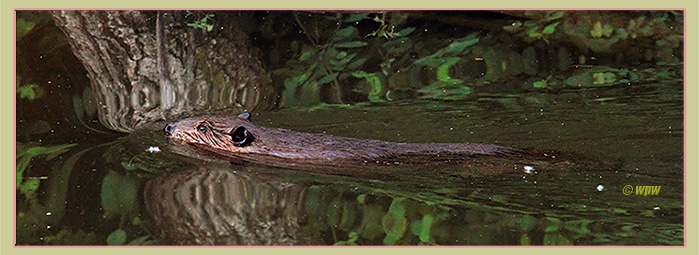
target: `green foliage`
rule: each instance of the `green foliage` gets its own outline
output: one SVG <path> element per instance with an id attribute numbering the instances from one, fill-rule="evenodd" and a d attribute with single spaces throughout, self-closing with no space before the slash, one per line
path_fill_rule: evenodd
<path id="1" fill-rule="evenodd" d="M 437 72 L 437 77 L 438 81 L 445 83 L 448 85 L 459 85 L 463 83 L 463 81 L 458 79 L 451 78 L 449 75 L 449 68 L 453 65 L 457 63 L 457 62 L 462 59 L 458 57 L 450 57 L 445 60 L 443 64 L 438 67 Z"/>
<path id="2" fill-rule="evenodd" d="M 121 229 L 118 229 L 113 232 L 107 237 L 106 242 L 109 245 L 122 245 L 126 242 L 127 238 L 127 232 Z"/>
<path id="3" fill-rule="evenodd" d="M 335 46 L 335 47 L 340 48 L 355 48 L 367 46 L 368 44 L 367 42 L 357 41 L 351 41 L 353 42 L 340 43 L 336 45 Z"/>
<path id="4" fill-rule="evenodd" d="M 31 20 L 27 20 L 23 18 L 17 18 L 16 23 L 16 39 L 19 40 L 36 26 L 36 22 L 35 22 Z"/>
<path id="5" fill-rule="evenodd" d="M 101 201 L 104 212 L 104 218 L 111 218 L 117 216 L 122 216 L 135 215 L 138 211 L 138 179 L 129 176 L 125 176 L 113 171 L 109 171 L 102 181 L 101 194 Z"/>
<path id="6" fill-rule="evenodd" d="M 24 179 L 24 174 L 30 163 L 36 156 L 45 156 L 46 160 L 50 160 L 68 151 L 72 147 L 77 144 L 66 144 L 47 147 L 37 146 L 32 147 L 29 145 L 24 145 L 18 142 L 17 149 L 16 182 L 17 189 L 28 198 L 30 199 L 39 186 L 39 179 Z"/>
<path id="7" fill-rule="evenodd" d="M 614 27 L 610 26 L 612 25 L 606 24 L 602 25 L 599 21 L 594 24 L 592 29 L 590 32 L 590 34 L 593 38 L 610 37 L 614 31 Z"/>
<path id="8" fill-rule="evenodd" d="M 17 86 L 17 93 L 19 93 L 21 99 L 27 99 L 31 101 L 36 100 L 34 99 L 40 98 L 44 95 L 44 91 L 42 88 L 35 84 L 27 84 L 29 85 Z"/>
<path id="9" fill-rule="evenodd" d="M 284 82 L 284 88 L 282 104 L 288 106 L 297 106 L 304 105 L 309 106 L 321 104 L 321 87 L 330 86 L 335 93 L 331 96 L 335 97 L 332 101 L 340 102 L 339 95 L 339 86 L 340 82 L 344 82 L 351 77 L 351 73 L 361 68 L 367 59 L 365 58 L 357 58 L 357 52 L 368 45 L 368 42 L 358 40 L 359 31 L 356 27 L 349 25 L 333 30 L 330 42 L 324 45 L 317 47 L 304 47 L 298 59 L 287 62 L 287 66 L 291 66 L 291 74 Z M 356 21 L 363 18 L 362 15 L 349 17 Z M 310 41 L 316 41 L 319 39 L 315 38 Z"/>
<path id="10" fill-rule="evenodd" d="M 153 244 L 153 240 L 149 240 L 150 236 L 146 235 L 138 238 L 126 243 L 128 234 L 124 229 L 118 229 L 114 231 L 107 237 L 106 242 L 109 245 L 114 246 L 129 245 L 127 246 L 145 245 L 149 245 Z"/>
<path id="11" fill-rule="evenodd" d="M 428 97 L 443 100 L 451 100 L 462 99 L 473 91 L 467 86 L 463 86 L 464 82 L 463 80 L 452 78 L 450 75 L 450 69 L 465 57 L 469 52 L 469 47 L 476 44 L 479 40 L 476 34 L 470 34 L 468 36 L 454 40 L 453 42 L 431 55 L 421 58 L 414 62 L 414 66 L 436 69 L 436 78 L 438 79 L 429 85 L 418 90 Z"/>
<path id="12" fill-rule="evenodd" d="M 548 81 L 553 77 L 550 75 L 545 79 L 536 81 L 533 83 L 533 87 L 536 88 L 547 88 L 548 86 Z"/>
<path id="13" fill-rule="evenodd" d="M 154 242 L 151 240 L 149 240 L 150 236 L 148 235 L 146 235 L 133 240 L 126 244 L 127 245 L 131 246 L 142 245 L 152 245 Z"/>
<path id="14" fill-rule="evenodd" d="M 377 74 L 378 73 L 367 73 L 363 71 L 356 71 L 351 74 L 355 77 L 360 78 L 364 78 L 371 87 L 371 89 L 368 94 L 369 100 L 373 102 L 381 102 L 385 101 L 381 98 L 382 84 L 381 80 Z"/>
<path id="15" fill-rule="evenodd" d="M 386 39 L 390 39 L 397 36 L 400 36 L 400 33 L 396 33 L 394 32 L 395 26 L 391 26 L 391 31 L 387 30 L 388 26 L 390 25 L 386 24 L 385 19 L 386 15 L 381 15 L 381 18 L 377 17 L 373 19 L 375 21 L 379 23 L 380 23 L 379 28 L 375 31 L 365 36 L 366 37 L 374 36 L 375 37 L 383 37 Z"/>
<path id="16" fill-rule="evenodd" d="M 572 232 L 576 233 L 580 235 L 586 235 L 591 234 L 591 230 L 587 226 L 594 221 L 586 219 L 581 219 L 579 220 L 575 220 L 567 221 L 564 226 L 565 229 Z"/>
<path id="17" fill-rule="evenodd" d="M 93 245 L 99 241 L 95 233 L 91 232 L 87 233 L 80 230 L 74 232 L 70 230 L 64 229 L 55 234 L 44 237 L 45 244 L 50 245 Z"/>
<path id="18" fill-rule="evenodd" d="M 615 82 L 616 80 L 616 76 L 614 73 L 610 72 L 601 72 L 599 73 L 594 73 L 592 74 L 593 80 L 593 84 L 598 85 L 607 84 L 611 84 Z"/>
<path id="19" fill-rule="evenodd" d="M 452 57 L 464 56 L 469 52 L 468 47 L 476 44 L 479 40 L 476 34 L 471 34 L 467 36 L 456 40 L 447 46 L 439 50 L 433 54 L 422 58 L 414 62 L 414 65 L 419 66 L 425 66 L 435 68 L 437 68 L 443 65 Z"/>
<path id="20" fill-rule="evenodd" d="M 197 16 L 198 19 L 193 21 L 192 23 L 187 23 L 187 26 L 193 27 L 197 29 L 201 29 L 206 31 L 208 32 L 212 31 L 213 27 L 213 24 L 208 24 L 209 20 L 213 20 L 214 14 L 203 14 L 203 15 L 197 12 L 197 13 L 190 11 L 186 11 L 185 19 L 191 16 Z"/>
<path id="21" fill-rule="evenodd" d="M 528 246 L 531 245 L 531 241 L 528 235 L 525 233 L 526 234 L 522 234 L 522 236 L 520 238 L 520 245 L 524 246 Z"/>
<path id="22" fill-rule="evenodd" d="M 353 26 L 349 26 L 347 27 L 339 30 L 335 32 L 335 36 L 333 38 L 334 41 L 341 41 L 355 38 L 358 34 L 359 33 L 357 28 Z"/>
<path id="23" fill-rule="evenodd" d="M 556 232 L 552 233 L 547 233 L 544 235 L 544 239 L 543 241 L 545 246 L 568 246 L 573 245 L 572 241 L 571 241 L 560 233 L 561 232 Z"/>
<path id="24" fill-rule="evenodd" d="M 343 21 L 344 23 L 357 22 L 364 19 L 368 17 L 368 13 L 359 13 L 361 14 L 356 14 L 351 16 Z"/>
<path id="25" fill-rule="evenodd" d="M 349 239 L 345 241 L 339 241 L 334 244 L 334 246 L 356 246 L 356 240 L 358 240 L 359 236 L 356 232 L 350 232 L 348 235 Z"/>
<path id="26" fill-rule="evenodd" d="M 540 80 L 533 83 L 534 88 L 543 88 L 547 87 L 547 81 L 545 80 Z"/>
<path id="27" fill-rule="evenodd" d="M 394 245 L 404 234 L 407 228 L 407 219 L 405 218 L 406 210 L 401 204 L 404 198 L 395 198 L 389 207 L 388 212 L 384 216 L 382 222 L 383 229 L 386 235 L 383 241 L 385 245 Z"/>
<path id="28" fill-rule="evenodd" d="M 361 204 L 364 204 L 366 198 L 366 194 L 361 194 L 357 196 L 357 202 Z"/>
<path id="29" fill-rule="evenodd" d="M 551 217 L 547 217 L 547 225 L 544 232 L 549 233 L 558 231 L 561 227 L 562 224 L 560 219 Z"/>
<path id="30" fill-rule="evenodd" d="M 272 72 L 283 73 L 284 80 L 280 85 L 284 88 L 281 105 L 289 107 L 303 106 L 312 107 L 326 103 L 336 104 L 344 101 L 343 94 L 349 91 L 366 95 L 366 99 L 371 102 L 385 102 L 385 93 L 392 89 L 386 78 L 400 72 L 400 68 L 410 65 L 412 61 L 406 54 L 413 44 L 407 36 L 415 31 L 414 27 L 404 28 L 397 32 L 393 31 L 400 23 L 390 23 L 386 20 L 397 22 L 395 18 L 385 18 L 380 15 L 372 19 L 365 13 L 353 15 L 329 15 L 324 17 L 338 26 L 334 29 L 310 32 L 305 29 L 306 25 L 301 20 L 297 19 L 305 33 L 311 45 L 294 42 L 301 45 L 298 58 L 287 61 L 284 67 Z M 355 25 L 367 20 L 372 20 L 379 23 L 379 29 L 368 36 L 361 37 L 362 31 Z"/>
<path id="31" fill-rule="evenodd" d="M 432 215 L 426 214 L 428 215 L 424 215 L 421 221 L 414 221 L 410 226 L 411 232 L 417 236 L 418 236 L 421 242 L 428 243 L 430 242 L 430 230 L 432 226 L 433 219 Z"/>
<path id="32" fill-rule="evenodd" d="M 509 25 L 503 27 L 503 30 L 513 33 L 523 34 L 530 39 L 539 39 L 548 40 L 544 37 L 552 34 L 556 31 L 556 27 L 560 24 L 560 19 L 565 16 L 565 11 L 526 11 L 524 16 L 529 16 L 533 19 L 523 22 L 515 21 Z"/>

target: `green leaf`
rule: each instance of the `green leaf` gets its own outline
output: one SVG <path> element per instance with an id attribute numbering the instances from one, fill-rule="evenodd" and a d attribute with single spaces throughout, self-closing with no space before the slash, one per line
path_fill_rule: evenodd
<path id="1" fill-rule="evenodd" d="M 365 194 L 361 194 L 357 196 L 357 202 L 361 204 L 364 204 L 365 200 L 367 195 Z"/>
<path id="2" fill-rule="evenodd" d="M 345 241 L 339 241 L 334 244 L 334 246 L 341 246 L 354 245 L 358 245 L 354 242 L 358 239 L 359 235 L 355 232 L 353 231 L 348 234 L 349 240 Z"/>
<path id="3" fill-rule="evenodd" d="M 346 69 L 351 70 L 356 69 L 363 65 L 366 61 L 368 59 L 364 58 L 360 58 L 358 59 L 353 61 L 346 66 Z"/>
<path id="4" fill-rule="evenodd" d="M 306 73 L 288 78 L 285 81 L 285 86 L 286 90 L 290 90 L 293 91 L 299 85 L 305 82 L 309 76 L 309 72 Z"/>
<path id="5" fill-rule="evenodd" d="M 311 105 L 315 105 L 320 103 L 320 87 L 317 81 L 310 81 L 302 86 L 301 88 L 301 92 L 300 99 L 303 104 Z"/>
<path id="6" fill-rule="evenodd" d="M 606 24 L 602 26 L 602 35 L 606 37 L 611 37 L 615 29 L 614 28 L 614 27 L 608 24 Z"/>
<path id="7" fill-rule="evenodd" d="M 344 58 L 348 55 L 346 51 L 340 51 L 340 53 L 339 51 L 335 57 L 335 59 L 340 60 Z"/>
<path id="8" fill-rule="evenodd" d="M 26 20 L 22 18 L 17 18 L 16 21 L 16 36 L 17 40 L 18 40 L 28 33 L 30 31 L 36 26 L 36 22 Z"/>
<path id="9" fill-rule="evenodd" d="M 565 14 L 565 12 L 563 11 L 557 11 L 555 12 L 548 18 L 545 20 L 548 21 L 558 19 L 564 16 Z"/>
<path id="10" fill-rule="evenodd" d="M 455 55 L 460 53 L 466 49 L 466 48 L 475 44 L 478 42 L 478 38 L 474 36 L 466 38 L 465 39 L 461 41 L 457 41 L 452 43 L 445 48 L 444 54 L 453 54 Z"/>
<path id="11" fill-rule="evenodd" d="M 335 33 L 335 35 L 333 39 L 336 41 L 339 41 L 352 38 L 356 36 L 358 33 L 358 29 L 353 26 L 349 26 L 349 27 L 339 30 Z"/>
<path id="12" fill-rule="evenodd" d="M 41 146 L 33 147 L 29 148 L 23 151 L 17 151 L 16 179 L 16 186 L 18 189 L 21 185 L 23 180 L 23 174 L 26 170 L 33 157 L 42 155 L 46 155 L 48 161 L 68 151 L 72 147 L 77 144 L 65 144 L 61 145 L 46 147 Z"/>
<path id="13" fill-rule="evenodd" d="M 545 227 L 545 232 L 548 233 L 555 232 L 559 230 L 561 225 L 561 223 L 560 219 L 549 217 L 547 217 L 548 223 L 546 229 Z"/>
<path id="14" fill-rule="evenodd" d="M 414 65 L 421 67 L 422 66 L 426 66 L 430 67 L 435 68 L 439 67 L 443 62 L 444 61 L 440 58 L 432 56 L 429 56 L 415 61 Z"/>
<path id="15" fill-rule="evenodd" d="M 339 72 L 335 72 L 328 75 L 327 75 L 319 80 L 318 79 L 318 84 L 321 85 L 332 81 L 336 79 L 339 74 Z"/>
<path id="16" fill-rule="evenodd" d="M 299 61 L 304 62 L 310 59 L 312 55 L 312 51 L 310 50 L 306 50 L 306 52 L 305 50 L 299 58 Z"/>
<path id="17" fill-rule="evenodd" d="M 108 237 L 106 241 L 108 245 L 122 245 L 126 242 L 127 234 L 125 231 L 121 229 L 117 229 L 117 230 L 111 233 Z"/>
<path id="18" fill-rule="evenodd" d="M 24 194 L 27 198 L 31 197 L 38 188 L 39 186 L 39 180 L 37 179 L 29 179 L 18 186 L 20 192 Z"/>
<path id="19" fill-rule="evenodd" d="M 368 99 L 373 102 L 381 102 L 385 101 L 381 98 L 380 92 L 382 91 L 382 84 L 381 80 L 376 73 L 367 73 L 363 71 L 356 71 L 351 74 L 355 77 L 359 78 L 363 78 L 371 85 L 371 89 L 368 95 Z"/>
<path id="20" fill-rule="evenodd" d="M 559 22 L 555 22 L 555 23 L 550 24 L 545 27 L 542 31 L 541 33 L 544 34 L 552 34 L 555 30 L 556 26 L 560 23 Z"/>
<path id="21" fill-rule="evenodd" d="M 534 88 L 543 88 L 547 86 L 547 81 L 543 80 L 541 80 L 534 82 L 533 85 Z"/>
<path id="22" fill-rule="evenodd" d="M 410 27 L 406 28 L 402 30 L 397 33 L 399 37 L 400 36 L 407 36 L 413 32 L 416 28 L 414 27 Z"/>
<path id="23" fill-rule="evenodd" d="M 601 38 L 603 33 L 601 22 L 600 23 L 599 21 L 594 24 L 592 30 L 591 28 L 590 34 L 592 38 Z"/>
<path id="24" fill-rule="evenodd" d="M 534 38 L 539 38 L 543 36 L 544 35 L 540 33 L 535 29 L 531 30 L 530 31 L 528 34 L 529 37 Z"/>
<path id="25" fill-rule="evenodd" d="M 26 169 L 31 160 L 31 157 L 22 157 L 18 160 L 16 168 L 16 187 L 20 187 L 23 180 L 23 173 Z"/>
<path id="26" fill-rule="evenodd" d="M 131 224 L 135 226 L 138 226 L 142 224 L 142 221 L 140 217 L 134 217 Z"/>
<path id="27" fill-rule="evenodd" d="M 143 236 L 137 239 L 133 240 L 126 244 L 127 245 L 134 245 L 132 246 L 139 245 L 143 245 L 145 241 L 149 238 L 149 235 L 145 235 L 147 236 Z"/>
<path id="28" fill-rule="evenodd" d="M 20 98 L 25 99 L 33 100 L 36 99 L 36 94 L 34 90 L 34 84 L 32 84 L 28 85 L 22 86 L 18 88 L 18 93 L 20 93 Z"/>
<path id="29" fill-rule="evenodd" d="M 136 167 L 133 163 L 129 162 L 123 161 L 121 163 L 122 167 L 125 167 L 123 168 L 129 171 L 132 171 L 136 169 Z"/>
<path id="30" fill-rule="evenodd" d="M 556 233 L 546 233 L 544 236 L 544 245 L 549 246 L 568 246 L 573 244 L 570 240 L 565 237 L 559 232 L 554 232 Z"/>
<path id="31" fill-rule="evenodd" d="M 405 208 L 400 204 L 405 198 L 395 198 L 392 202 L 387 213 L 383 216 L 382 224 L 384 231 L 386 235 L 383 241 L 385 245 L 394 245 L 404 234 L 407 228 L 407 220 L 405 217 Z"/>
<path id="32" fill-rule="evenodd" d="M 136 179 L 129 176 L 125 176 L 113 171 L 109 171 L 102 181 L 101 194 L 101 200 L 105 218 L 110 218 L 116 216 L 133 214 L 138 211 L 138 184 Z"/>
<path id="33" fill-rule="evenodd" d="M 413 234 L 417 235 L 422 242 L 429 242 L 430 240 L 430 231 L 433 220 L 433 216 L 428 214 L 424 215 L 421 221 L 414 221 L 411 225 L 410 227 Z"/>
<path id="34" fill-rule="evenodd" d="M 521 237 L 520 240 L 520 245 L 524 246 L 528 246 L 531 245 L 531 241 L 529 237 L 525 232 Z"/>
<path id="35" fill-rule="evenodd" d="M 586 219 L 581 219 L 579 220 L 572 220 L 565 223 L 565 229 L 569 230 L 569 231 L 577 233 L 583 235 L 591 234 L 591 230 L 587 226 L 594 221 Z"/>
<path id="36" fill-rule="evenodd" d="M 70 150 L 68 149 L 78 144 L 62 144 L 64 145 L 60 145 L 48 147 L 33 147 L 27 150 L 27 154 L 31 156 L 46 155 L 47 155 L 47 160 L 50 160 Z"/>
<path id="37" fill-rule="evenodd" d="M 343 21 L 345 23 L 347 23 L 359 21 L 366 18 L 368 15 L 368 13 L 359 13 L 361 14 L 356 14 L 351 16 Z"/>
<path id="38" fill-rule="evenodd" d="M 340 60 L 340 64 L 344 66 L 348 64 L 351 61 L 357 56 L 357 53 L 352 53 L 354 54 L 350 54 Z"/>
<path id="39" fill-rule="evenodd" d="M 362 47 L 368 45 L 368 43 L 367 42 L 359 41 L 351 41 L 353 42 L 349 42 L 337 44 L 336 43 L 335 47 L 340 48 L 355 48 Z"/>
<path id="40" fill-rule="evenodd" d="M 509 25 L 503 26 L 503 29 L 509 32 L 513 32 L 519 30 L 522 26 L 522 22 L 520 21 L 516 21 Z"/>
<path id="41" fill-rule="evenodd" d="M 439 81 L 450 83 L 457 84 L 463 83 L 463 81 L 449 77 L 449 71 L 450 67 L 458 62 L 461 58 L 457 57 L 451 57 L 453 58 L 448 58 L 437 70 L 437 77 Z"/>

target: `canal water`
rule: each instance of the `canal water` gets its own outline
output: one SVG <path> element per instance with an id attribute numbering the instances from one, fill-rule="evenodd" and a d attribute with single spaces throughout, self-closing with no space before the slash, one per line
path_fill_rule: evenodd
<path id="1" fill-rule="evenodd" d="M 681 61 L 672 49 L 660 52 L 677 62 L 643 63 L 637 67 L 609 54 L 605 58 L 614 69 L 584 56 L 573 56 L 567 49 L 545 48 L 557 38 L 538 35 L 521 48 L 546 49 L 544 57 L 554 56 L 567 73 L 534 75 L 525 71 L 539 60 L 513 61 L 511 56 L 529 56 L 512 50 L 494 51 L 497 45 L 510 47 L 510 33 L 497 38 L 485 32 L 473 37 L 466 28 L 451 29 L 433 22 L 430 13 L 414 18 L 450 37 L 457 32 L 465 36 L 457 40 L 433 37 L 427 29 L 410 27 L 422 42 L 415 42 L 424 60 L 446 53 L 440 61 L 423 61 L 425 65 L 435 64 L 429 78 L 472 86 L 445 91 L 428 85 L 388 96 L 371 89 L 374 84 L 363 84 L 365 91 L 341 92 L 364 96 L 350 104 L 324 104 L 316 94 L 313 104 L 286 100 L 284 107 L 252 112 L 252 121 L 261 126 L 311 133 L 408 143 L 485 143 L 517 148 L 552 150 L 574 160 L 603 163 L 572 169 L 522 169 L 509 174 L 484 176 L 400 174 L 385 178 L 330 175 L 228 162 L 167 139 L 162 130 L 168 122 L 152 123 L 129 134 L 111 132 L 97 121 L 96 106 L 83 65 L 71 54 L 68 43 L 46 13 L 19 17 L 40 24 L 35 27 L 22 20 L 18 25 L 29 27 L 17 42 L 17 165 L 15 233 L 17 245 L 176 245 L 180 244 L 271 245 L 433 245 L 480 246 L 561 245 L 684 245 L 684 228 L 684 89 Z M 662 33 L 654 47 L 682 41 L 666 30 L 629 27 L 629 33 Z M 343 29 L 361 40 L 373 40 L 354 30 L 370 28 L 387 36 L 401 36 L 378 29 L 367 16 L 356 29 Z M 335 61 L 349 55 L 327 47 L 319 54 Z M 682 18 L 681 12 L 653 20 L 656 25 Z M 588 40 L 601 40 L 607 25 L 599 25 Z M 371 74 L 355 73 L 344 78 L 372 82 Z M 368 46 L 412 50 L 410 42 L 400 47 L 387 43 Z M 495 66 L 483 64 L 481 56 L 505 60 Z M 463 69 L 461 80 L 450 77 L 450 66 Z M 391 80 L 393 88 L 411 87 L 393 83 L 412 82 L 403 76 Z M 343 41 L 337 49 L 367 46 Z M 565 83 L 588 77 L 586 86 Z M 542 33 L 556 28 L 556 24 L 543 23 Z M 313 24 L 289 14 L 290 22 Z M 278 72 L 274 75 L 301 75 L 305 72 Z M 426 54 L 427 44 L 443 44 Z M 377 65 L 384 56 L 368 56 Z M 524 89 L 518 78 L 528 75 Z M 479 58 L 474 59 L 465 49 L 472 49 Z M 504 17 L 500 12 L 486 24 Z M 260 12 L 259 17 L 282 17 Z M 502 67 L 506 71 L 492 73 L 493 68 Z M 336 15 L 320 16 L 325 22 Z M 380 65 L 390 69 L 392 60 Z M 552 11 L 552 19 L 564 17 Z M 287 29 L 285 33 L 295 35 L 297 30 Z M 650 21 L 639 19 L 638 27 Z M 518 68 L 516 76 L 506 73 Z M 501 88 L 493 84 L 505 80 Z M 460 67 L 456 61 L 469 62 Z M 488 17 L 493 13 L 477 12 Z"/>
<path id="2" fill-rule="evenodd" d="M 59 165 L 41 183 L 36 201 L 18 201 L 17 230 L 19 243 L 82 244 L 103 244 L 109 237 L 125 244 L 135 241 L 150 244 L 180 243 L 177 239 L 158 239 L 164 232 L 158 224 L 172 223 L 173 218 L 155 220 L 147 208 L 154 196 L 141 194 L 150 179 L 189 174 L 189 179 L 212 172 L 226 172 L 213 175 L 239 180 L 236 185 L 219 189 L 237 190 L 247 185 L 273 191 L 252 194 L 233 202 L 214 202 L 233 208 L 247 208 L 256 202 L 272 208 L 255 214 L 274 213 L 263 217 L 272 225 L 289 224 L 301 243 L 319 245 L 346 244 L 379 245 L 681 245 L 684 239 L 683 224 L 683 125 L 682 82 L 647 83 L 632 89 L 621 86 L 590 89 L 573 89 L 557 95 L 528 94 L 482 95 L 476 101 L 435 101 L 425 100 L 380 104 L 362 104 L 352 107 L 330 106 L 313 110 L 284 110 L 254 113 L 252 119 L 256 124 L 305 132 L 410 143 L 451 143 L 466 142 L 489 143 L 513 147 L 551 149 L 575 156 L 619 163 L 612 169 L 578 169 L 574 171 L 541 171 L 504 176 L 411 178 L 407 176 L 390 180 L 329 176 L 278 169 L 243 166 L 201 160 L 178 150 L 181 146 L 168 141 L 161 130 L 165 123 L 157 123 L 150 129 L 122 136 L 82 142 L 60 157 Z M 274 244 L 281 241 L 259 237 L 251 244 Z M 632 90 L 624 96 L 616 96 L 616 90 Z M 642 187 L 657 187 L 655 192 L 645 192 Z M 253 214 L 242 214 L 242 223 Z M 266 205 L 267 200 L 279 202 Z"/>

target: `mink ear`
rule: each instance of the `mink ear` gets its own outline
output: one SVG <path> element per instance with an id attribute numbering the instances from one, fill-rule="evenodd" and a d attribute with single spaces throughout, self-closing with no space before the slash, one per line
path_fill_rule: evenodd
<path id="1" fill-rule="evenodd" d="M 251 118 L 251 114 L 247 112 L 243 112 L 245 113 L 240 113 L 242 114 L 238 115 L 238 117 L 243 118 L 247 120 L 250 120 Z"/>
<path id="2" fill-rule="evenodd" d="M 229 133 L 233 142 L 235 146 L 242 147 L 244 147 L 250 144 L 254 140 L 254 136 L 249 132 L 248 132 L 246 128 L 242 126 L 239 126 L 234 130 Z"/>

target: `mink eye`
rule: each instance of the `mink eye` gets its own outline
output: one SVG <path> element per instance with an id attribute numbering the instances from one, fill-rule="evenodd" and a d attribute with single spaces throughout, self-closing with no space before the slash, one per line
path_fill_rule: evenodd
<path id="1" fill-rule="evenodd" d="M 248 132 L 246 128 L 242 126 L 240 126 L 236 128 L 236 129 L 229 133 L 234 144 L 235 145 L 239 147 L 243 147 L 248 145 L 249 144 L 254 140 L 254 136 Z"/>
<path id="2" fill-rule="evenodd" d="M 200 132 L 205 133 L 208 129 L 208 127 L 204 125 L 201 124 L 197 126 L 197 130 Z"/>

